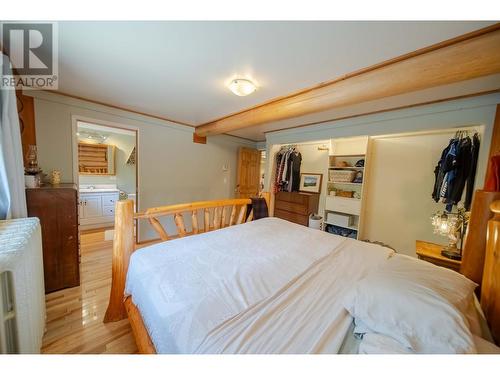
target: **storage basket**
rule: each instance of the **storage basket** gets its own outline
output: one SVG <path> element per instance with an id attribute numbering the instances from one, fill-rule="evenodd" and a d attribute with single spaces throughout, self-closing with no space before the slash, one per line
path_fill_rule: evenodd
<path id="1" fill-rule="evenodd" d="M 339 190 L 337 191 L 336 192 L 336 196 L 341 197 L 349 198 L 353 198 L 354 192 L 355 191 L 349 191 Z"/>
<path id="2" fill-rule="evenodd" d="M 356 171 L 346 170 L 332 170 L 330 176 L 330 180 L 333 182 L 352 182 L 355 177 L 356 173 Z"/>
<path id="3" fill-rule="evenodd" d="M 339 226 L 344 227 L 349 227 L 353 225 L 353 216 L 347 214 L 337 213 L 333 213 L 329 212 L 327 215 L 327 222 L 330 224 Z"/>

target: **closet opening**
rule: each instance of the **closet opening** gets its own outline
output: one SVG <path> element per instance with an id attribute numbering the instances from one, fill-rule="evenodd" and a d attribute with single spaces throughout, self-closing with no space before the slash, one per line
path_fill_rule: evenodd
<path id="1" fill-rule="evenodd" d="M 381 244 L 406 255 L 417 256 L 419 243 L 429 243 L 441 248 L 457 246 L 461 250 L 466 224 L 457 241 L 454 233 L 449 234 L 435 229 L 433 218 L 438 213 L 447 215 L 451 224 L 458 211 L 466 213 L 470 208 L 471 194 L 484 178 L 486 166 L 487 150 L 480 145 L 484 135 L 484 126 L 479 125 L 467 127 L 442 129 L 371 136 L 358 136 L 289 144 L 274 144 L 269 149 L 267 186 L 274 194 L 274 216 L 311 227 L 310 216 L 315 215 L 321 218 L 317 228 L 333 234 Z M 452 181 L 453 173 L 436 182 L 436 169 L 446 150 L 452 144 L 464 146 L 455 155 L 467 162 L 465 170 L 456 168 L 459 179 Z M 300 169 L 295 180 L 291 174 L 290 163 L 300 159 Z M 446 197 L 443 181 L 449 181 L 453 194 Z M 304 175 L 309 177 L 310 186 L 304 187 Z"/>

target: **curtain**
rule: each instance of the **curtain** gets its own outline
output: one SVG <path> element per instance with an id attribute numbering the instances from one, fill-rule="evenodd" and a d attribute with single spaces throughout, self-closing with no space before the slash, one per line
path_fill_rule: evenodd
<path id="1" fill-rule="evenodd" d="M 24 180 L 24 170 L 20 128 L 17 108 L 15 91 L 12 89 L 0 89 L 0 219 L 22 218 L 27 216 Z M 11 65 L 8 56 L 1 55 L 3 64 Z M 0 68 L 0 80 L 4 78 Z"/>

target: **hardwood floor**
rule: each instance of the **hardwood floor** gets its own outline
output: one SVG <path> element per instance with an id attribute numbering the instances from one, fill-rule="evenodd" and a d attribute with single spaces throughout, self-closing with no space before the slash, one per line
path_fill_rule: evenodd
<path id="1" fill-rule="evenodd" d="M 112 241 L 104 241 L 104 230 L 81 233 L 81 286 L 60 291 L 46 295 L 47 324 L 41 353 L 136 353 L 137 349 L 129 323 L 127 319 L 118 322 L 103 324 L 102 320 L 108 303 L 111 283 L 111 263 Z"/>

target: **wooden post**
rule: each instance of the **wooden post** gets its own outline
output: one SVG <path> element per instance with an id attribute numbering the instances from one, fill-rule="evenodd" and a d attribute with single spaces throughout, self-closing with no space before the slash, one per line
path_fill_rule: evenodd
<path id="1" fill-rule="evenodd" d="M 500 207 L 500 199 L 490 204 L 490 209 L 494 212 L 494 217 L 488 221 L 487 242 L 481 293 L 481 306 L 485 315 L 486 319 L 489 323 L 490 329 L 493 337 L 497 343 L 500 342 L 500 298 L 497 297 L 500 295 Z"/>
<path id="2" fill-rule="evenodd" d="M 490 204 L 500 198 L 500 192 L 488 192 L 481 190 L 476 190 L 473 198 L 471 214 L 463 248 L 463 253 L 460 273 L 478 284 L 482 284 L 484 266 L 488 221 L 492 217 L 492 213 L 489 209 Z M 480 295 L 480 288 L 476 292 Z"/>
<path id="3" fill-rule="evenodd" d="M 127 314 L 124 303 L 124 291 L 126 278 L 130 257 L 135 248 L 134 239 L 134 205 L 132 200 L 125 200 L 116 202 L 115 211 L 115 224 L 113 248 L 112 261 L 112 281 L 109 304 L 104 319 L 104 323 L 118 321 L 122 319 L 127 318 Z"/>

